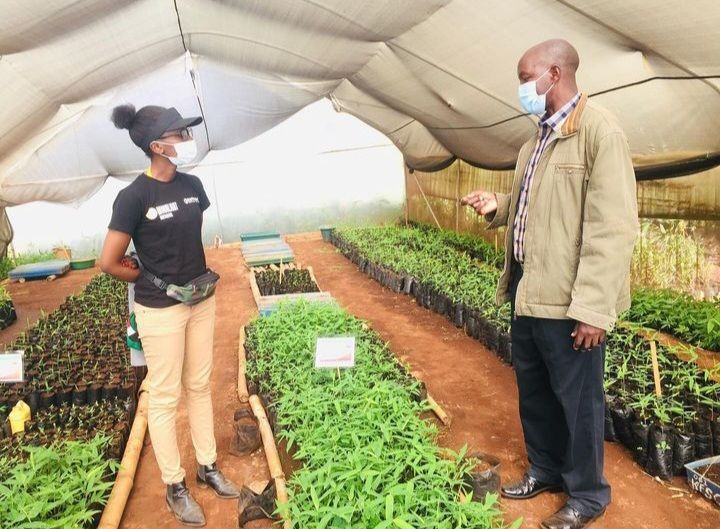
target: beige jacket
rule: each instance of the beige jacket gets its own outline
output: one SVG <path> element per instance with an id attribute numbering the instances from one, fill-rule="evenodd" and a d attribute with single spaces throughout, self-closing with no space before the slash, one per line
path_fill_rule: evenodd
<path id="1" fill-rule="evenodd" d="M 525 259 L 522 279 L 518 287 L 515 311 L 517 315 L 554 319 L 573 319 L 607 330 L 612 330 L 619 313 L 630 307 L 629 271 L 632 253 L 639 229 L 635 177 L 626 137 L 613 115 L 601 107 L 587 100 L 587 96 L 583 94 L 577 106 L 564 122 L 559 135 L 541 155 L 531 188 L 525 243 Z M 489 229 L 508 226 L 505 237 L 505 262 L 497 291 L 498 306 L 509 301 L 510 266 L 513 256 L 513 226 L 523 174 L 536 142 L 534 137 L 525 143 L 519 152 L 511 194 L 497 194 L 498 208 L 494 214 L 488 215 Z"/>

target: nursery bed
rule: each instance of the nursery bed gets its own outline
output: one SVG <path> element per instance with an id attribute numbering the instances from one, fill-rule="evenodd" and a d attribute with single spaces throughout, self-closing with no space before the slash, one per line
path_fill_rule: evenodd
<path id="1" fill-rule="evenodd" d="M 251 267 L 250 281 L 252 293 L 259 313 L 264 316 L 268 315 L 275 311 L 280 303 L 284 301 L 302 299 L 333 304 L 333 298 L 329 293 L 320 291 L 313 273 L 312 267 L 301 268 L 291 263 L 290 265 Z"/>
<path id="2" fill-rule="evenodd" d="M 334 295 L 339 304 L 355 315 L 367 320 L 390 344 L 391 349 L 421 374 L 429 390 L 453 417 L 453 423 L 440 442 L 455 449 L 467 442 L 472 449 L 490 452 L 501 458 L 501 473 L 504 481 L 520 477 L 527 464 L 517 408 L 517 393 L 514 375 L 511 368 L 497 361 L 496 354 L 458 329 L 448 320 L 421 307 L 410 297 L 390 291 L 371 279 L 317 235 L 287 236 L 298 260 L 312 266 L 319 282 Z M 595 526 L 607 529 L 674 527 L 715 528 L 720 520 L 720 514 L 704 499 L 692 495 L 684 479 L 676 478 L 666 484 L 651 480 L 638 466 L 624 447 L 609 442 L 606 446 L 606 474 L 613 488 L 614 501 L 607 513 Z M 525 515 L 525 527 L 536 527 L 540 520 L 562 504 L 563 495 L 542 495 L 525 502 L 504 502 L 508 521 Z"/>

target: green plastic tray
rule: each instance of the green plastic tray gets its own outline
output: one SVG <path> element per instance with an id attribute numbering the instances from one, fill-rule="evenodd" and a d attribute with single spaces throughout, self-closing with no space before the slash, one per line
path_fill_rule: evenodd
<path id="1" fill-rule="evenodd" d="M 276 232 L 266 231 L 268 232 L 252 232 L 242 233 L 240 236 L 241 241 L 248 241 L 262 239 L 268 239 L 279 238 L 280 234 Z"/>
<path id="2" fill-rule="evenodd" d="M 70 261 L 70 268 L 73 270 L 79 270 L 91 268 L 95 265 L 95 257 L 91 258 L 82 258 L 74 259 Z"/>

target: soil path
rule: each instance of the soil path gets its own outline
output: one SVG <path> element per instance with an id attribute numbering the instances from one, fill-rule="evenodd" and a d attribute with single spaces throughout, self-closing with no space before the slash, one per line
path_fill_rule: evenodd
<path id="1" fill-rule="evenodd" d="M 248 272 L 239 249 L 234 248 L 206 249 L 208 265 L 222 277 L 217 292 L 216 324 L 214 346 L 214 368 L 211 381 L 215 421 L 215 431 L 218 448 L 218 464 L 227 476 L 239 485 L 262 479 L 270 479 L 263 450 L 246 457 L 237 457 L 228 454 L 233 428 L 232 421 L 234 412 L 238 405 L 236 389 L 237 373 L 237 353 L 240 327 L 248 322 L 257 312 L 249 285 Z M 165 504 L 165 490 L 148 435 L 136 476 L 135 485 L 125 511 L 121 525 L 121 529 L 175 529 L 181 526 L 167 510 Z M 196 485 L 195 472 L 196 466 L 184 400 L 178 412 L 177 431 L 183 466 L 187 474 L 186 481 L 193 495 L 203 508 L 208 522 L 206 527 L 213 529 L 237 529 L 237 500 L 220 500 L 209 489 L 201 490 Z"/>
<path id="2" fill-rule="evenodd" d="M 514 373 L 481 344 L 450 324 L 445 318 L 416 305 L 413 298 L 385 289 L 360 271 L 330 244 L 322 241 L 318 234 L 287 236 L 299 263 L 312 266 L 321 289 L 332 293 L 342 306 L 358 317 L 368 320 L 374 329 L 389 343 L 392 350 L 411 365 L 427 383 L 430 392 L 452 417 L 452 426 L 441 435 L 440 443 L 457 449 L 466 443 L 471 450 L 490 452 L 500 458 L 503 483 L 519 478 L 526 467 L 526 456 L 518 413 L 518 399 Z M 684 480 L 677 478 L 669 485 L 658 482 L 641 471 L 625 448 L 616 444 L 606 443 L 606 474 L 613 488 L 613 501 L 605 516 L 592 524 L 593 528 L 618 529 L 669 529 L 690 528 L 717 529 L 720 525 L 720 512 L 706 500 L 690 493 Z M 562 494 L 545 494 L 526 501 L 502 501 L 509 522 L 523 515 L 526 528 L 538 527 L 540 521 L 561 506 L 565 499 Z"/>

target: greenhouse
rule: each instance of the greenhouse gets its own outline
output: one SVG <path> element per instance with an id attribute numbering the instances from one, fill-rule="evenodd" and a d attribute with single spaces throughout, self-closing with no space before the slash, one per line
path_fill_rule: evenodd
<path id="1" fill-rule="evenodd" d="M 720 524 L 720 120 L 720 9 L 715 2 L 391 0 L 6 0 L 0 4 L 0 481 L 0 529 L 141 529 L 277 527 L 303 529 L 719 528 Z"/>

